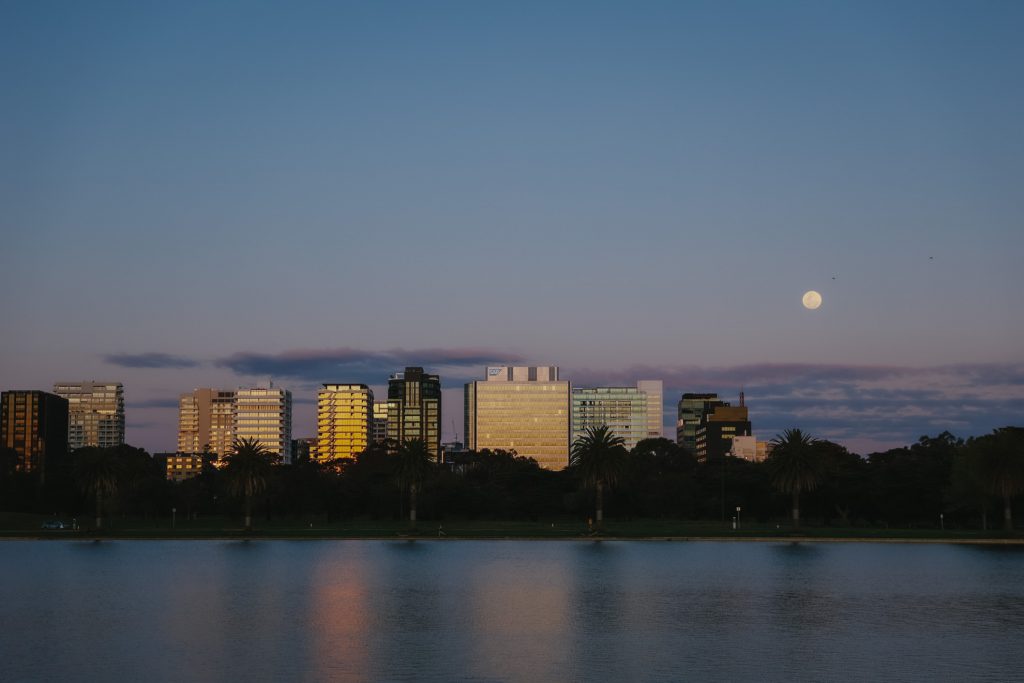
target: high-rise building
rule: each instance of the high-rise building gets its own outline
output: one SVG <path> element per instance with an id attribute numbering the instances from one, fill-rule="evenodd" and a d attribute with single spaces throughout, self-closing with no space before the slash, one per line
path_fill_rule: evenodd
<path id="1" fill-rule="evenodd" d="M 235 408 L 235 438 L 240 439 L 254 439 L 270 451 L 280 455 L 282 464 L 291 464 L 292 400 L 292 392 L 271 386 L 267 388 L 260 387 L 239 389 L 236 393 Z"/>
<path id="2" fill-rule="evenodd" d="M 85 446 L 110 447 L 123 445 L 125 439 L 124 386 L 120 383 L 87 381 L 89 382 L 57 382 L 54 387 L 54 393 L 69 401 L 68 434 L 68 446 L 71 451 Z"/>
<path id="3" fill-rule="evenodd" d="M 736 407 L 721 405 L 715 406 L 711 412 L 705 414 L 697 430 L 695 455 L 698 462 L 705 462 L 717 461 L 729 454 L 732 450 L 732 440 L 738 436 L 750 436 L 752 432 L 751 423 L 748 418 L 748 411 L 741 398 L 741 405 Z"/>
<path id="4" fill-rule="evenodd" d="M 190 393 L 179 395 L 179 420 L 177 452 L 185 454 L 198 454 L 206 451 L 217 455 L 217 460 L 223 460 L 231 451 L 234 439 L 235 401 L 236 392 L 232 391 L 207 388 L 199 388 Z"/>
<path id="5" fill-rule="evenodd" d="M 542 467 L 556 470 L 566 468 L 569 459 L 571 406 L 569 381 L 559 379 L 558 368 L 554 366 L 526 367 L 488 367 L 486 380 L 469 382 L 465 386 L 465 423 L 466 445 L 473 450 L 492 449 L 513 450 L 519 455 L 535 459 Z"/>
<path id="6" fill-rule="evenodd" d="M 365 384 L 324 384 L 318 394 L 317 424 L 318 426 L 315 459 L 320 462 L 324 462 L 341 458 L 353 458 L 367 449 L 369 443 L 374 403 L 373 391 Z"/>
<path id="7" fill-rule="evenodd" d="M 630 450 L 649 435 L 648 408 L 648 396 L 637 387 L 602 387 L 598 388 L 572 388 L 572 443 L 574 443 L 590 429 L 607 426 L 612 434 L 623 439 L 625 449 Z"/>
<path id="8" fill-rule="evenodd" d="M 387 438 L 388 406 L 389 404 L 385 401 L 375 401 L 373 405 L 373 415 L 371 429 L 371 440 L 374 445 L 379 445 L 384 443 Z"/>
<path id="9" fill-rule="evenodd" d="M 664 411 L 663 404 L 663 382 L 659 380 L 639 380 L 636 387 L 645 394 L 647 401 L 647 415 L 648 425 L 646 438 L 663 438 Z"/>
<path id="10" fill-rule="evenodd" d="M 57 395 L 41 391 L 8 391 L 0 393 L 0 446 L 12 449 L 17 453 L 16 470 L 24 472 L 38 472 L 44 477 L 47 458 L 58 457 L 68 451 L 68 401 Z"/>
<path id="11" fill-rule="evenodd" d="M 441 417 L 441 387 L 439 375 L 425 374 L 422 367 L 406 367 L 405 372 L 397 372 L 389 378 L 388 395 L 387 438 L 399 444 L 414 440 L 422 440 L 435 460 L 440 461 Z"/>
<path id="12" fill-rule="evenodd" d="M 717 406 L 729 404 L 719 400 L 717 393 L 684 393 L 678 404 L 677 435 L 677 444 L 683 447 L 692 454 L 697 454 L 697 430 L 705 416 Z"/>

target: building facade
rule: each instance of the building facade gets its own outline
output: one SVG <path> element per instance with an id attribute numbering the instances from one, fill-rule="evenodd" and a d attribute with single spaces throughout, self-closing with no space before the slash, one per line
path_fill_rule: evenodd
<path id="1" fill-rule="evenodd" d="M 742 405 L 735 407 L 727 405 L 718 405 L 709 413 L 705 415 L 697 430 L 695 455 L 698 462 L 706 462 L 718 461 L 733 451 L 732 439 L 739 436 L 751 436 L 752 428 L 748 416 L 748 410 L 746 406 Z"/>
<path id="2" fill-rule="evenodd" d="M 373 392 L 366 384 L 324 384 L 318 393 L 317 410 L 317 434 L 315 458 L 319 463 L 342 458 L 352 458 L 366 450 L 370 443 L 374 404 Z"/>
<path id="3" fill-rule="evenodd" d="M 375 401 L 373 405 L 373 415 L 371 429 L 371 441 L 373 445 L 380 445 L 384 443 L 387 438 L 388 408 L 389 404 L 385 401 Z"/>
<path id="4" fill-rule="evenodd" d="M 8 391 L 0 393 L 0 445 L 13 450 L 17 453 L 16 470 L 22 472 L 38 472 L 44 478 L 47 458 L 59 457 L 68 451 L 68 401 L 60 396 L 42 391 L 27 390 L 23 391 Z"/>
<path id="5" fill-rule="evenodd" d="M 398 444 L 414 440 L 422 440 L 435 460 L 440 461 L 441 421 L 441 387 L 439 375 L 425 374 L 422 367 L 406 367 L 405 371 L 396 373 L 389 378 L 388 391 L 388 409 L 386 437 Z"/>
<path id="6" fill-rule="evenodd" d="M 602 387 L 593 389 L 581 388 L 572 388 L 572 435 L 571 442 L 574 443 L 586 433 L 588 429 L 607 426 L 614 435 L 623 439 L 625 449 L 630 450 L 649 435 L 648 406 L 647 395 L 636 387 Z"/>
<path id="7" fill-rule="evenodd" d="M 292 396 L 290 391 L 271 386 L 267 388 L 243 388 L 236 391 L 235 408 L 235 437 L 239 439 L 252 439 L 257 441 L 273 453 L 280 455 L 282 464 L 291 464 L 292 414 Z"/>
<path id="8" fill-rule="evenodd" d="M 235 434 L 235 404 L 236 392 L 232 391 L 207 388 L 199 388 L 190 393 L 179 395 L 179 419 L 177 453 L 198 454 L 206 451 L 217 455 L 217 461 L 222 461 L 231 451 Z"/>
<path id="9" fill-rule="evenodd" d="M 513 450 L 519 455 L 535 459 L 542 467 L 555 470 L 563 469 L 568 465 L 570 445 L 571 398 L 569 381 L 559 379 L 558 368 L 554 366 L 524 367 L 499 366 L 487 368 L 486 380 L 469 382 L 465 386 L 465 430 L 467 446 L 472 450 L 492 449 Z"/>
<path id="10" fill-rule="evenodd" d="M 120 383 L 87 381 L 89 382 L 57 382 L 54 387 L 54 393 L 68 401 L 68 449 L 73 450 L 87 446 L 92 446 L 104 448 L 123 445 L 125 440 L 124 386 Z"/>
<path id="11" fill-rule="evenodd" d="M 684 393 L 678 404 L 677 431 L 676 436 L 677 444 L 683 447 L 692 454 L 697 454 L 697 431 L 703 420 L 716 406 L 730 405 L 718 399 L 717 393 Z"/>
<path id="12" fill-rule="evenodd" d="M 664 433 L 663 426 L 664 420 L 663 393 L 663 382 L 659 380 L 639 380 L 636 387 L 645 394 L 647 401 L 647 415 L 648 425 L 646 438 L 662 438 Z"/>

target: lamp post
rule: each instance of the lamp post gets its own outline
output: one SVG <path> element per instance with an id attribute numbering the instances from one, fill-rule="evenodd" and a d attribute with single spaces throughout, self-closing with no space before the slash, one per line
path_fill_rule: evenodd
<path id="1" fill-rule="evenodd" d="M 741 507 L 742 506 L 736 506 L 736 528 L 740 530 L 741 524 L 740 519 Z"/>
<path id="2" fill-rule="evenodd" d="M 176 526 L 176 507 L 172 507 L 172 528 L 173 530 Z"/>
<path id="3" fill-rule="evenodd" d="M 944 513 L 940 513 L 940 530 L 944 531 Z"/>

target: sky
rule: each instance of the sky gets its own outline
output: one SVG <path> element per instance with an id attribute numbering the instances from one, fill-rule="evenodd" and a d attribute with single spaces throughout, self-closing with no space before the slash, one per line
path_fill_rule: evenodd
<path id="1" fill-rule="evenodd" d="M 415 364 L 442 375 L 445 439 L 463 435 L 461 387 L 491 364 L 557 365 L 579 387 L 664 379 L 666 436 L 674 436 L 675 406 L 682 392 L 716 392 L 735 401 L 742 388 L 759 439 L 796 426 L 865 454 L 947 431 L 965 437 L 1024 421 L 1024 225 L 1024 4 L 991 2 L 46 2 L 0 3 L 0 389 L 51 389 L 55 381 L 94 379 L 125 383 L 128 442 L 156 452 L 175 448 L 177 395 L 204 386 L 231 388 L 269 381 L 294 391 L 294 437 L 313 436 L 315 388 L 322 382 L 365 382 L 383 392 L 388 374 Z M 810 288 L 822 293 L 820 309 L 803 309 L 800 297 Z"/>

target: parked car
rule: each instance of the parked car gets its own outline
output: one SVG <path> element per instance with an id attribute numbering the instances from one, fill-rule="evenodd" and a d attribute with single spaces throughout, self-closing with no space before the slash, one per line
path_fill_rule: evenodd
<path id="1" fill-rule="evenodd" d="M 60 530 L 72 528 L 67 524 L 62 521 L 58 520 L 48 520 L 43 523 L 41 528 L 45 530 Z"/>

